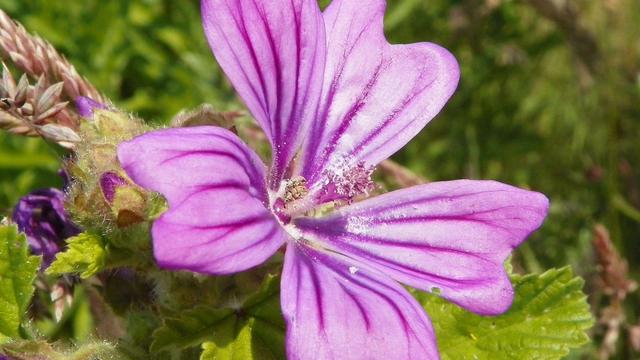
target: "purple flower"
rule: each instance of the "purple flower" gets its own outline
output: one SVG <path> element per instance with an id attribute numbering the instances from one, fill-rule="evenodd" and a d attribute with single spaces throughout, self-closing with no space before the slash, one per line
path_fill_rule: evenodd
<path id="1" fill-rule="evenodd" d="M 422 185 L 359 201 L 370 190 L 372 168 L 402 147 L 440 111 L 457 86 L 459 71 L 456 61 L 448 51 L 434 44 L 389 45 L 382 34 L 385 0 L 335 0 L 322 14 L 315 0 L 203 0 L 202 9 L 205 32 L 218 61 L 273 145 L 270 168 L 234 134 L 221 128 L 204 127 L 158 130 L 119 145 L 118 156 L 121 164 L 134 182 L 165 195 L 170 209 L 153 224 L 154 257 L 163 268 L 211 274 L 229 274 L 255 267 L 273 255 L 282 245 L 287 245 L 282 278 L 281 305 L 287 325 L 287 352 L 290 359 L 438 359 L 434 331 L 424 311 L 400 283 L 428 291 L 438 289 L 441 296 L 479 314 L 500 314 L 512 304 L 513 289 L 502 265 L 512 250 L 543 222 L 549 203 L 544 195 L 491 181 L 460 180 Z"/>
<path id="2" fill-rule="evenodd" d="M 50 188 L 35 191 L 21 198 L 14 210 L 12 218 L 20 230 L 26 234 L 32 253 L 43 256 L 43 267 L 47 267 L 54 259 L 56 254 L 64 247 L 65 239 L 77 235 L 80 231 L 71 221 L 64 208 L 64 193 L 58 189 Z"/>

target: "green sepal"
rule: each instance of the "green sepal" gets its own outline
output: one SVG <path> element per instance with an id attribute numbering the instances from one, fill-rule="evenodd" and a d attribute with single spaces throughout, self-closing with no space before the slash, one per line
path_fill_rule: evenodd
<path id="1" fill-rule="evenodd" d="M 146 193 L 134 186 L 123 185 L 116 188 L 113 201 L 111 208 L 118 227 L 123 228 L 146 221 L 147 205 Z"/>
<path id="2" fill-rule="evenodd" d="M 33 283 L 36 277 L 41 261 L 39 257 L 29 255 L 28 243 L 24 234 L 19 234 L 16 226 L 0 226 L 0 343 L 19 338 L 20 334 L 20 326 L 34 291 Z"/>
<path id="3" fill-rule="evenodd" d="M 515 298 L 512 306 L 505 314 L 494 317 L 483 317 L 469 312 L 432 294 L 416 292 L 416 297 L 430 316 L 437 335 L 439 349 L 442 359 L 468 360 L 535 359 L 560 359 L 567 355 L 571 349 L 579 347 L 589 341 L 586 331 L 593 325 L 593 319 L 586 301 L 586 296 L 582 291 L 584 281 L 578 277 L 574 277 L 570 267 L 559 269 L 552 269 L 540 275 L 512 276 L 515 293 Z"/>
<path id="4" fill-rule="evenodd" d="M 81 129 L 81 133 L 92 140 L 96 138 L 116 142 L 119 140 L 124 140 L 140 134 L 145 130 L 145 126 L 140 120 L 133 116 L 116 110 L 94 109 L 93 121 L 88 123 L 84 123 Z"/>
<path id="5" fill-rule="evenodd" d="M 57 254 L 56 258 L 46 271 L 47 274 L 54 275 L 59 275 L 67 273 L 79 273 L 82 278 L 87 278 L 105 269 L 109 252 L 101 237 L 95 234 L 85 232 L 71 238 L 67 239 L 67 250 Z"/>

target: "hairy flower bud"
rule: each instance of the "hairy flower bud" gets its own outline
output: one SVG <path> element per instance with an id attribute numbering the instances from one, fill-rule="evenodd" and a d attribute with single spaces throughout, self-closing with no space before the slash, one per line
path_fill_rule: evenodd
<path id="1" fill-rule="evenodd" d="M 100 178 L 100 187 L 105 200 L 111 208 L 116 221 L 117 226 L 121 228 L 144 221 L 147 208 L 147 203 L 145 194 L 124 178 L 114 172 L 106 172 Z"/>
<path id="2" fill-rule="evenodd" d="M 80 133 L 83 140 L 77 147 L 73 157 L 67 165 L 74 181 L 73 186 L 69 189 L 71 210 L 78 222 L 88 228 L 94 226 L 96 219 L 103 221 L 109 231 L 118 234 L 117 238 L 123 239 L 130 235 L 123 228 L 145 221 L 148 217 L 148 194 L 134 184 L 123 174 L 116 156 L 116 146 L 123 141 L 130 139 L 144 132 L 146 127 L 140 119 L 107 105 L 93 101 L 90 99 L 80 97 L 76 99 L 77 110 L 88 119 L 81 124 Z M 120 245 L 127 246 L 133 242 L 123 241 Z"/>
<path id="3" fill-rule="evenodd" d="M 138 131 L 139 123 L 135 121 L 126 114 L 121 112 L 93 108 L 93 118 L 98 134 L 104 137 L 111 138 L 129 137 L 132 135 L 137 135 Z"/>
<path id="4" fill-rule="evenodd" d="M 43 263 L 45 267 L 49 265 L 55 257 L 56 253 L 60 251 L 65 243 L 65 239 L 77 235 L 80 231 L 76 225 L 72 223 L 63 205 L 64 201 L 64 193 L 60 190 L 51 188 L 35 191 L 20 199 L 14 210 L 12 218 L 20 230 L 26 234 L 31 250 L 34 254 L 43 256 Z"/>

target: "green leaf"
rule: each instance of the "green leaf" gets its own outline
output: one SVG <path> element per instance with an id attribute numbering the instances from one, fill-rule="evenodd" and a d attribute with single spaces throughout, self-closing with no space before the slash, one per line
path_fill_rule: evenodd
<path id="1" fill-rule="evenodd" d="M 247 300 L 243 306 L 241 314 L 232 320 L 221 324 L 212 341 L 203 343 L 203 352 L 200 360 L 273 360 L 285 358 L 284 344 L 285 338 L 285 325 L 280 311 L 279 292 L 279 278 L 271 277 L 264 284 L 261 291 Z"/>
<path id="2" fill-rule="evenodd" d="M 278 352 L 274 352 L 271 348 L 271 343 L 265 341 L 255 329 L 260 327 L 261 321 L 255 318 L 251 318 L 247 321 L 243 321 L 237 318 L 226 321 L 221 325 L 212 342 L 206 342 L 202 344 L 203 352 L 200 358 L 202 360 L 274 360 L 285 358 Z"/>
<path id="3" fill-rule="evenodd" d="M 249 298 L 240 306 L 233 309 L 229 308 L 219 309 L 202 306 L 183 313 L 179 318 L 166 319 L 164 325 L 154 333 L 154 340 L 151 346 L 153 352 L 174 349 L 182 349 L 202 344 L 203 350 L 202 359 L 280 359 L 285 357 L 284 350 L 284 338 L 285 326 L 280 312 L 279 295 L 279 277 L 269 277 L 258 292 Z"/>
<path id="4" fill-rule="evenodd" d="M 0 344 L 10 339 L 20 337 L 19 328 L 34 290 L 33 285 L 41 261 L 39 257 L 29 255 L 26 237 L 18 232 L 16 226 L 1 226 L 0 231 Z"/>
<path id="5" fill-rule="evenodd" d="M 150 350 L 155 353 L 165 350 L 174 349 L 182 349 L 199 345 L 207 339 L 213 336 L 219 325 L 233 317 L 233 310 L 229 309 L 217 309 L 205 306 L 199 306 L 191 310 L 183 312 L 179 318 L 173 318 L 165 319 L 164 325 L 154 332 Z"/>
<path id="6" fill-rule="evenodd" d="M 58 254 L 55 260 L 49 267 L 46 272 L 52 275 L 60 275 L 66 273 L 80 273 L 81 278 L 87 278 L 104 269 L 109 250 L 106 249 L 100 236 L 89 233 L 82 233 L 67 240 L 67 250 Z"/>
<path id="7" fill-rule="evenodd" d="M 493 360 L 508 359 L 559 359 L 567 355 L 571 349 L 587 343 L 589 339 L 586 332 L 594 323 L 582 289 L 584 282 L 580 277 L 574 277 L 570 268 L 566 267 L 561 269 L 553 269 L 539 275 L 512 276 L 516 295 L 513 305 L 507 313 L 496 317 L 484 317 L 473 314 L 432 294 L 419 293 L 415 296 L 425 308 L 431 318 L 436 331 L 440 352 L 443 360 L 451 359 L 460 360 L 471 359 L 476 360 L 489 359 Z"/>

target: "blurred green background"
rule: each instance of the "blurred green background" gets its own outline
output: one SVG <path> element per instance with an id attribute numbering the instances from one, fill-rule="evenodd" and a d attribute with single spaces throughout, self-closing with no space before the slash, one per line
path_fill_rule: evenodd
<path id="1" fill-rule="evenodd" d="M 543 228 L 518 250 L 515 260 L 518 271 L 533 272 L 569 264 L 587 280 L 587 290 L 596 315 L 604 322 L 601 311 L 608 303 L 602 284 L 598 282 L 596 260 L 591 242 L 594 224 L 601 223 L 610 231 L 612 241 L 629 263 L 631 278 L 640 279 L 640 30 L 640 3 L 636 0 L 588 0 L 564 1 L 538 0 L 389 0 L 386 27 L 389 40 L 400 43 L 431 41 L 444 45 L 455 54 L 463 70 L 459 89 L 444 111 L 414 140 L 394 157 L 397 161 L 431 180 L 466 178 L 494 179 L 543 192 L 551 198 L 551 212 Z M 199 18 L 199 5 L 197 0 L 0 0 L 0 7 L 28 28 L 53 43 L 80 71 L 120 106 L 158 124 L 166 122 L 178 111 L 207 102 L 220 109 L 239 109 L 243 107 L 222 75 L 205 42 Z M 0 134 L 0 213 L 8 214 L 19 197 L 32 189 L 61 184 L 56 174 L 59 158 L 42 141 Z M 632 327 L 640 325 L 640 297 L 636 293 L 625 299 L 624 322 L 617 340 L 617 359 L 631 359 L 640 357 L 632 348 Z M 601 349 L 606 326 L 594 328 L 594 342 L 575 357 L 593 358 Z"/>

